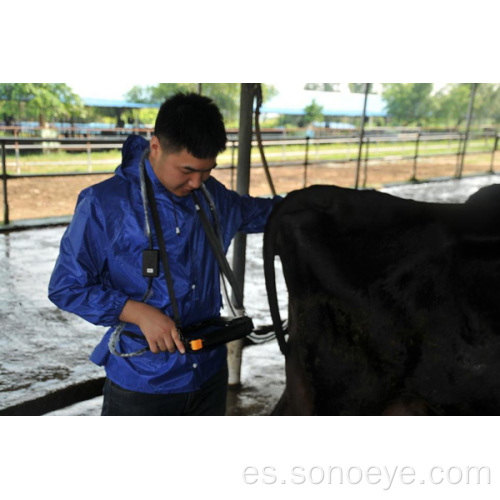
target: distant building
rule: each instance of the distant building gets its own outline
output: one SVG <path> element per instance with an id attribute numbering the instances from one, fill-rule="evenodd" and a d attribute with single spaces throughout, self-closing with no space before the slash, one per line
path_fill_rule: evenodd
<path id="1" fill-rule="evenodd" d="M 305 90 L 297 91 L 282 92 L 262 105 L 261 109 L 261 113 L 271 114 L 294 115 L 305 115 L 305 107 L 310 105 L 313 100 L 322 107 L 322 112 L 325 117 L 355 117 L 363 115 L 364 98 L 364 94 L 358 94 L 347 92 L 329 92 Z M 387 117 L 385 100 L 379 94 L 369 94 L 367 102 L 366 117 Z"/>

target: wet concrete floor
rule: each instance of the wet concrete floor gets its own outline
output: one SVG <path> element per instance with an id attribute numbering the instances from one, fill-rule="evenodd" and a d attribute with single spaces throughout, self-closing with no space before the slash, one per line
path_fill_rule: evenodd
<path id="1" fill-rule="evenodd" d="M 53 227 L 0 234 L 0 322 L 1 326 L 0 343 L 0 409 L 38 398 L 48 393 L 91 378 L 98 378 L 104 376 L 103 370 L 88 361 L 88 356 L 107 329 L 92 325 L 74 315 L 60 310 L 47 299 L 47 287 L 65 227 Z M 241 389 L 230 393 L 228 401 L 232 414 L 268 414 L 281 394 L 284 383 L 284 362 L 275 343 L 271 345 L 251 346 L 245 349 L 242 379 L 246 379 Z M 246 307 L 256 326 L 270 322 L 262 268 L 262 235 L 250 235 L 248 239 L 247 260 Z M 84 414 L 97 414 L 96 402 L 87 404 Z M 263 372 L 268 380 L 262 380 Z"/>

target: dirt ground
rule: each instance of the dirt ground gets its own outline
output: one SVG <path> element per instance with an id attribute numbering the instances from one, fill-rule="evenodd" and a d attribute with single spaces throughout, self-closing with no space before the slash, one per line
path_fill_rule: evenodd
<path id="1" fill-rule="evenodd" d="M 29 178 L 13 179 L 8 181 L 8 200 L 10 221 L 71 215 L 74 209 L 78 194 L 82 189 L 110 177 L 110 175 L 84 175 L 78 176 L 43 178 Z M 315 184 L 332 184 L 344 187 L 354 187 L 356 175 L 356 162 L 309 165 L 305 173 L 303 165 L 292 167 L 272 167 L 271 174 L 276 192 L 280 194 Z M 406 182 L 412 178 L 414 165 L 413 161 L 393 161 L 382 163 L 370 162 L 366 176 L 364 161 L 361 166 L 357 185 L 378 188 L 385 184 Z M 438 177 L 450 177 L 454 175 L 457 162 L 455 158 L 431 159 L 419 159 L 417 166 L 417 179 L 422 180 Z M 250 194 L 256 196 L 270 195 L 271 193 L 263 168 L 254 166 L 251 171 L 251 181 Z M 487 172 L 490 168 L 490 163 L 487 159 L 482 163 L 471 165 L 465 165 L 463 175 L 468 175 Z M 231 170 L 215 170 L 214 176 L 230 188 L 232 186 Z M 494 166 L 498 169 L 500 165 L 500 157 Z M 3 191 L 0 195 L 0 202 L 3 207 Z M 232 182 L 236 182 L 234 173 Z"/>

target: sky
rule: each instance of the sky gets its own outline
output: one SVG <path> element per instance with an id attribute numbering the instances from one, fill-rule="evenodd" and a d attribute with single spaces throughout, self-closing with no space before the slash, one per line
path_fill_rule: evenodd
<path id="1" fill-rule="evenodd" d="M 154 85 L 150 82 L 144 83 L 138 82 L 130 83 L 107 81 L 104 79 L 97 79 L 96 81 L 82 80 L 71 83 L 67 83 L 77 95 L 83 98 L 97 98 L 119 100 L 124 100 L 124 94 L 136 85 L 143 86 Z"/>

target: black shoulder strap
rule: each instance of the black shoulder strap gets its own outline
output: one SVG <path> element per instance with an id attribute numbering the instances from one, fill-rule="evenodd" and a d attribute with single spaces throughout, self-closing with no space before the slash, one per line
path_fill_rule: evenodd
<path id="1" fill-rule="evenodd" d="M 180 333 L 182 326 L 179 313 L 178 306 L 175 296 L 173 284 L 169 266 L 164 237 L 159 217 L 155 198 L 152 184 L 148 175 L 145 175 L 145 179 L 148 202 L 152 214 L 153 222 L 159 245 L 160 255 L 165 274 L 166 281 L 173 312 L 174 321 Z"/>
<path id="2" fill-rule="evenodd" d="M 182 328 L 178 306 L 175 296 L 172 278 L 171 276 L 165 242 L 158 213 L 156 202 L 152 185 L 150 178 L 146 174 L 145 179 L 147 196 L 159 245 L 161 261 L 164 269 L 168 292 L 172 306 L 174 323 L 180 332 Z M 191 192 L 193 197 L 197 211 L 200 217 L 205 233 L 220 267 L 221 272 L 225 275 L 233 289 L 237 308 L 243 311 L 243 295 L 225 255 L 221 243 L 207 217 L 195 193 Z"/>
<path id="3" fill-rule="evenodd" d="M 224 253 L 220 239 L 218 238 L 203 209 L 196 195 L 193 190 L 192 194 L 196 208 L 199 214 L 205 233 L 217 260 L 222 273 L 225 275 L 233 290 L 236 302 L 235 306 L 243 311 L 243 294 Z"/>

